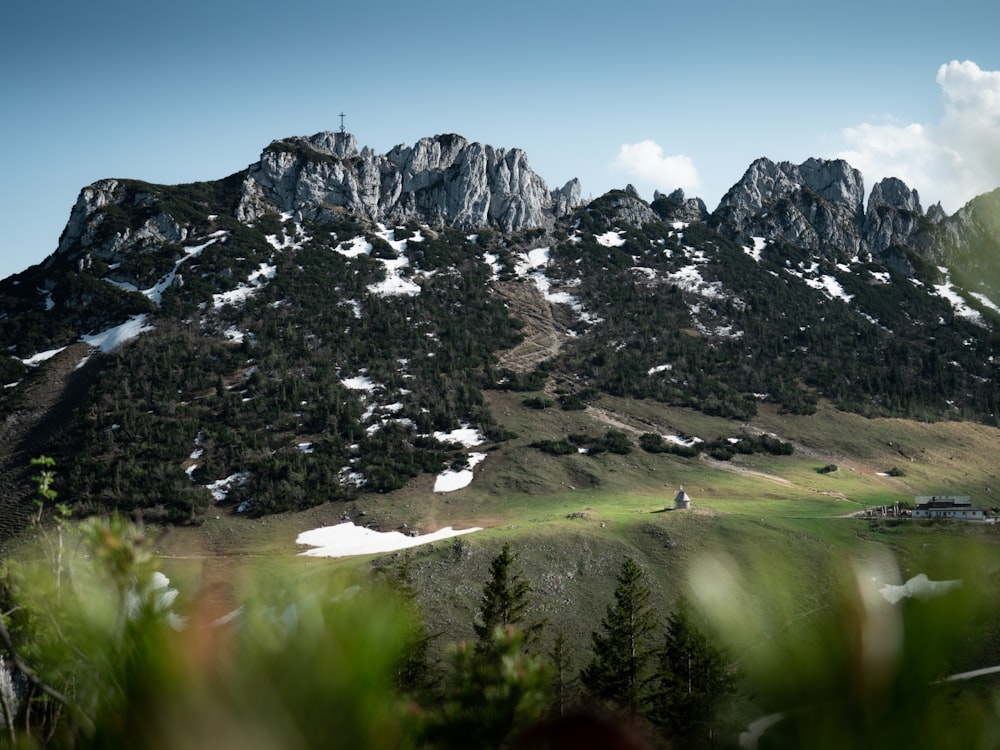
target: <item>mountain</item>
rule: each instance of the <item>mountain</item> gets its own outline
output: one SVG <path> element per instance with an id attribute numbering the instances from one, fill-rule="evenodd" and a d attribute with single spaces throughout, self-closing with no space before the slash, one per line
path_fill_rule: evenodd
<path id="1" fill-rule="evenodd" d="M 523 154 L 441 134 L 378 156 L 344 132 L 276 140 L 245 170 L 217 181 L 170 186 L 110 178 L 83 188 L 55 252 L 42 263 L 0 282 L 0 337 L 8 355 L 0 361 L 0 491 L 4 532 L 13 532 L 33 511 L 26 468 L 32 455 L 53 455 L 66 474 L 66 499 L 81 513 L 140 509 L 149 517 L 196 523 L 209 509 L 257 515 L 398 489 L 420 473 L 460 475 L 476 462 L 476 454 L 511 438 L 491 414 L 484 393 L 497 389 L 525 391 L 534 407 L 583 408 L 603 395 L 656 400 L 738 420 L 749 419 L 764 402 L 791 413 L 810 414 L 820 399 L 861 415 L 996 422 L 1000 311 L 1000 190 L 974 200 L 950 217 L 894 177 L 878 182 L 866 200 L 862 175 L 843 161 L 754 162 L 713 211 L 679 191 L 646 202 L 629 186 L 582 204 L 577 181 L 550 191 Z M 625 450 L 630 438 L 611 429 L 605 437 L 538 442 L 539 450 Z M 675 450 L 651 429 L 641 444 L 646 450 Z M 738 449 L 722 445 L 709 448 L 721 459 Z"/>

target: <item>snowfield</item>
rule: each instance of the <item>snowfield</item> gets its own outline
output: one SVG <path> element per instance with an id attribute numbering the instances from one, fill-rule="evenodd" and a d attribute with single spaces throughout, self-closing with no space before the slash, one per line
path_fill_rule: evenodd
<path id="1" fill-rule="evenodd" d="M 479 527 L 457 530 L 447 526 L 433 533 L 416 536 L 408 536 L 399 531 L 381 532 L 357 526 L 350 521 L 333 526 L 323 527 L 303 532 L 296 539 L 297 544 L 310 546 L 315 548 L 301 553 L 302 556 L 321 557 L 342 557 L 390 552 L 414 547 L 456 536 L 483 530 Z"/>

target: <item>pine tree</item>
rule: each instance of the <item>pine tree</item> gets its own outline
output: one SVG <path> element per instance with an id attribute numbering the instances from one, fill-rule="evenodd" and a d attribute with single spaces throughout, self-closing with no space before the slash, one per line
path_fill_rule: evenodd
<path id="1" fill-rule="evenodd" d="M 658 665 L 654 676 L 655 686 L 648 718 L 663 729 L 670 738 L 686 747 L 702 747 L 711 744 L 714 732 L 713 723 L 716 712 L 722 700 L 735 691 L 735 672 L 725 655 L 693 621 L 686 601 L 682 599 L 667 620 L 663 649 L 658 653 Z"/>
<path id="2" fill-rule="evenodd" d="M 524 633 L 514 628 L 497 633 L 491 638 L 489 650 L 471 649 L 461 642 L 451 653 L 452 667 L 441 698 L 435 705 L 429 706 L 425 721 L 422 747 L 445 748 L 462 748 L 466 750 L 493 750 L 503 746 L 517 732 L 539 720 L 551 704 L 552 670 L 544 657 L 524 652 Z"/>
<path id="3" fill-rule="evenodd" d="M 553 673 L 552 689 L 553 693 L 553 713 L 558 716 L 563 716 L 567 705 L 570 685 L 573 681 L 567 677 L 567 673 L 569 665 L 569 656 L 565 633 L 561 629 L 556 635 L 549 655 L 549 659 Z"/>
<path id="4" fill-rule="evenodd" d="M 496 629 L 506 630 L 510 626 L 522 623 L 529 603 L 530 585 L 523 577 L 520 571 L 514 569 L 515 557 L 511 551 L 510 543 L 505 543 L 501 551 L 490 563 L 490 578 L 484 587 L 477 619 L 473 625 L 478 641 L 477 648 L 487 648 L 494 638 Z M 527 631 L 537 630 L 538 626 L 531 626 Z"/>
<path id="5" fill-rule="evenodd" d="M 650 604 L 651 592 L 642 570 L 631 556 L 625 561 L 618 575 L 613 604 L 608 607 L 607 613 L 601 624 L 602 632 L 593 632 L 592 637 L 593 660 L 582 670 L 580 677 L 587 692 L 595 698 L 609 702 L 634 715 L 639 712 L 648 680 L 648 667 L 654 650 L 647 642 L 658 626 L 656 615 Z"/>
<path id="6" fill-rule="evenodd" d="M 437 666 L 431 662 L 429 655 L 429 647 L 435 636 L 429 633 L 420 612 L 409 558 L 404 558 L 398 565 L 386 571 L 386 582 L 403 606 L 410 619 L 402 629 L 403 635 L 400 646 L 400 651 L 394 675 L 396 691 L 401 694 L 418 695 L 427 695 L 433 692 L 436 687 L 439 676 Z"/>

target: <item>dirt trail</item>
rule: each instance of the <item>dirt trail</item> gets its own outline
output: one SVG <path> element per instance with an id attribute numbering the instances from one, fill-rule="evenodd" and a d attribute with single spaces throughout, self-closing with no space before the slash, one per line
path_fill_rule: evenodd
<path id="1" fill-rule="evenodd" d="M 785 478 L 750 469 L 730 462 L 717 460 L 700 453 L 699 459 L 713 468 L 747 476 L 752 476 L 764 479 L 785 486 L 793 486 L 793 483 Z"/>
<path id="2" fill-rule="evenodd" d="M 601 407 L 591 405 L 585 410 L 589 416 L 610 428 L 627 432 L 634 436 L 649 432 L 662 434 L 666 431 L 662 426 L 630 416 L 622 415 Z M 699 460 L 714 469 L 755 477 L 787 487 L 796 486 L 793 482 L 783 477 L 755 470 L 727 461 L 716 460 L 703 453 L 699 455 Z M 820 461 L 832 462 L 835 458 L 797 443 L 792 442 L 795 452 L 803 455 L 807 455 Z M 839 492 L 824 493 L 842 500 L 851 502 L 850 498 Z M 749 427 L 749 432 L 756 435 L 769 434 L 765 430 Z M 845 517 L 853 515 L 856 511 L 844 514 Z"/>
<path id="3" fill-rule="evenodd" d="M 515 347 L 499 353 L 499 363 L 501 367 L 517 372 L 527 372 L 533 370 L 540 363 L 558 354 L 564 342 L 570 338 L 569 334 L 554 318 L 551 306 L 533 284 L 517 281 L 496 283 L 496 289 L 507 303 L 512 314 L 523 322 L 524 341 Z"/>

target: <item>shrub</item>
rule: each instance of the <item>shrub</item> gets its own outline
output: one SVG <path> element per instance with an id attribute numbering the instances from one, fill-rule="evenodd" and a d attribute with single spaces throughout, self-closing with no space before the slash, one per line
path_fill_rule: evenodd
<path id="1" fill-rule="evenodd" d="M 543 397 L 531 397 L 523 400 L 521 404 L 527 408 L 542 410 L 552 407 L 555 403 L 551 400 Z"/>
<path id="2" fill-rule="evenodd" d="M 544 440 L 532 443 L 531 447 L 535 448 L 545 453 L 556 456 L 573 454 L 578 452 L 577 447 L 567 440 Z"/>

